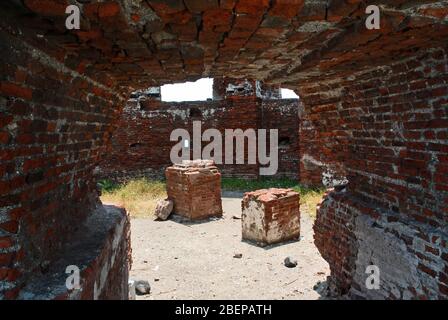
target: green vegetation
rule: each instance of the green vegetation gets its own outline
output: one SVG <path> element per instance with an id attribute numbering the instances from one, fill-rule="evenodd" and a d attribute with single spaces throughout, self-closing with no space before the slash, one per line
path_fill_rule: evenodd
<path id="1" fill-rule="evenodd" d="M 222 187 L 224 190 L 235 191 L 253 191 L 258 189 L 277 188 L 291 188 L 300 187 L 297 181 L 293 179 L 285 178 L 280 179 L 278 178 L 263 178 L 256 180 L 251 180 L 239 178 L 222 178 Z"/>
<path id="2" fill-rule="evenodd" d="M 107 180 L 103 180 L 99 182 L 102 192 L 101 200 L 105 203 L 114 204 L 126 208 L 130 215 L 134 217 L 148 217 L 153 215 L 156 204 L 158 200 L 166 198 L 166 187 L 164 181 L 143 178 L 132 180 L 123 184 L 117 184 Z M 285 178 L 281 179 L 265 178 L 257 180 L 250 180 L 238 178 L 222 178 L 222 189 L 225 191 L 239 191 L 244 192 L 270 188 L 292 188 L 300 194 L 300 199 L 302 212 L 306 212 L 311 216 L 315 216 L 317 204 L 320 202 L 325 191 L 323 188 L 312 188 L 301 185 L 294 180 Z"/>
<path id="3" fill-rule="evenodd" d="M 105 192 L 109 193 L 119 188 L 120 185 L 113 182 L 109 180 L 100 180 L 98 183 L 103 193 Z"/>

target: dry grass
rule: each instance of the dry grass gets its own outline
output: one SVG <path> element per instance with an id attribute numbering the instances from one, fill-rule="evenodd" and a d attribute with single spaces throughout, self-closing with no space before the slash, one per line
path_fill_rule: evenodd
<path id="1" fill-rule="evenodd" d="M 111 203 L 125 208 L 132 217 L 153 217 L 155 207 L 158 200 L 166 198 L 166 190 L 164 182 L 151 180 L 143 178 L 130 181 L 128 183 L 120 185 L 115 185 L 106 181 L 101 181 L 102 189 L 102 194 L 101 199 L 103 203 Z"/>
<path id="2" fill-rule="evenodd" d="M 318 204 L 322 201 L 322 198 L 324 194 L 323 190 L 312 190 L 306 193 L 302 194 L 301 193 L 300 201 L 301 209 L 302 213 L 304 211 L 308 213 L 311 217 L 315 218 L 316 216 L 316 208 Z"/>
<path id="3" fill-rule="evenodd" d="M 114 204 L 125 208 L 132 217 L 153 217 L 156 204 L 158 200 L 166 198 L 166 186 L 164 182 L 159 180 L 151 180 L 143 178 L 130 181 L 124 184 L 114 184 L 106 180 L 101 181 L 102 193 L 101 200 L 105 203 Z M 308 213 L 311 217 L 315 217 L 316 213 L 316 207 L 322 199 L 325 190 L 321 188 L 311 188 L 298 184 L 295 180 L 289 179 L 271 179 L 249 180 L 234 178 L 222 178 L 222 189 L 230 191 L 251 191 L 259 189 L 274 187 L 279 188 L 292 188 L 300 194 L 300 200 L 302 211 Z"/>

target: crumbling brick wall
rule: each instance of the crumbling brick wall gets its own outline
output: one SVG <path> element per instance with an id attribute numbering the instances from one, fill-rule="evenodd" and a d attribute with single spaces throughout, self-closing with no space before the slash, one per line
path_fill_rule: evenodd
<path id="1" fill-rule="evenodd" d="M 105 153 L 107 144 L 113 130 L 123 101 L 113 90 L 67 67 L 54 57 L 49 46 L 41 50 L 17 37 L 17 30 L 13 30 L 11 21 L 2 19 L 0 48 L 2 53 L 0 57 L 1 78 L 0 83 L 0 221 L 0 298 L 15 298 L 30 276 L 45 272 L 83 221 L 93 212 L 99 203 L 97 186 L 93 171 L 101 155 Z"/>
<path id="2" fill-rule="evenodd" d="M 447 274 L 448 269 L 446 232 L 448 203 L 447 198 L 448 187 L 446 162 L 448 153 L 446 128 L 448 124 L 447 51 L 443 49 L 432 49 L 421 55 L 387 66 L 336 81 L 303 88 L 303 100 L 305 104 L 304 124 L 301 129 L 301 177 L 311 182 L 318 181 L 323 170 L 337 168 L 346 176 L 346 188 L 341 190 L 342 186 L 327 196 L 320 207 L 315 225 L 315 241 L 324 258 L 330 263 L 333 279 L 342 293 L 350 293 L 355 296 L 382 298 L 447 298 L 448 291 Z M 367 290 L 364 283 L 366 276 L 364 272 L 368 264 L 377 264 L 383 275 L 381 290 Z M 322 166 L 309 169 L 303 163 L 307 157 L 315 160 Z"/>
<path id="3" fill-rule="evenodd" d="M 213 128 L 220 131 L 224 139 L 225 129 L 278 129 L 280 146 L 279 153 L 279 166 L 276 176 L 298 178 L 298 130 L 299 124 L 297 99 L 263 99 L 256 97 L 254 81 L 241 81 L 240 87 L 227 79 L 223 80 L 219 79 L 214 83 L 216 100 L 181 102 L 162 102 L 155 99 L 137 98 L 128 100 L 122 114 L 119 125 L 112 138 L 112 147 L 100 165 L 101 177 L 108 179 L 125 180 L 134 177 L 145 176 L 163 178 L 165 168 L 171 165 L 170 154 L 171 148 L 179 141 L 170 141 L 170 135 L 173 130 L 179 128 L 186 129 L 193 138 L 193 121 L 201 121 L 202 132 L 208 129 Z M 223 176 L 236 176 L 248 178 L 259 178 L 259 164 L 247 164 L 247 142 L 246 140 L 245 164 L 217 164 Z M 203 141 L 202 147 L 206 146 L 209 142 Z M 229 86 L 232 90 L 226 91 Z M 192 158 L 192 147 L 190 153 Z"/>
<path id="4" fill-rule="evenodd" d="M 202 131 L 211 128 L 217 128 L 223 135 L 225 129 L 247 129 L 257 127 L 258 116 L 257 107 L 257 100 L 249 99 L 243 102 L 237 101 L 229 101 L 225 104 L 219 101 L 201 102 L 184 102 L 180 103 L 164 102 L 157 103 L 157 110 L 142 110 L 136 100 L 129 100 L 126 106 L 118 129 L 113 136 L 111 150 L 101 163 L 101 176 L 105 178 L 120 179 L 140 176 L 163 177 L 165 168 L 172 164 L 170 157 L 171 148 L 179 141 L 170 141 L 170 133 L 177 128 L 186 129 L 193 138 L 193 121 L 202 121 Z M 258 165 L 226 165 L 218 165 L 223 172 L 229 175 L 239 174 L 244 177 L 252 178 L 258 176 Z M 208 142 L 203 142 L 204 147 Z"/>
<path id="5" fill-rule="evenodd" d="M 299 107 L 300 101 L 295 99 L 263 99 L 260 106 L 259 115 L 262 128 L 271 129 L 278 129 L 278 167 L 277 176 L 288 177 L 294 179 L 300 179 L 299 154 L 299 127 L 301 120 L 299 114 Z"/>

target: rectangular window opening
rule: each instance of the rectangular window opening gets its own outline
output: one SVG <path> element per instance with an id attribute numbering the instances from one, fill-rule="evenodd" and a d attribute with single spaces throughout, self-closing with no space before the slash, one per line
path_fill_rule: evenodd
<path id="1" fill-rule="evenodd" d="M 284 88 L 281 88 L 281 98 L 284 99 L 299 99 L 299 97 L 293 90 Z"/>
<path id="2" fill-rule="evenodd" d="M 161 88 L 161 101 L 172 102 L 195 101 L 206 101 L 213 98 L 213 78 L 203 78 L 193 82 L 189 82 L 163 85 Z"/>

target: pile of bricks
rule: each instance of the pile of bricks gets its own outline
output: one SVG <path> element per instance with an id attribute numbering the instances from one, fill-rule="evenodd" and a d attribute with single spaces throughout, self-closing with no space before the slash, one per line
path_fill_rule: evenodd
<path id="1" fill-rule="evenodd" d="M 178 215 L 183 216 L 192 220 L 199 220 L 211 217 L 218 217 L 222 216 L 221 188 L 221 175 L 213 161 L 209 160 L 196 160 L 192 161 L 184 161 L 180 164 L 176 164 L 166 169 L 166 181 L 168 198 L 174 202 L 173 212 Z"/>
<path id="2" fill-rule="evenodd" d="M 256 243 L 263 246 L 280 242 L 299 239 L 300 235 L 300 227 L 299 194 L 291 189 L 282 189 L 273 188 L 269 189 L 263 189 L 245 193 L 242 203 L 242 238 Z"/>

